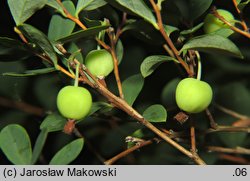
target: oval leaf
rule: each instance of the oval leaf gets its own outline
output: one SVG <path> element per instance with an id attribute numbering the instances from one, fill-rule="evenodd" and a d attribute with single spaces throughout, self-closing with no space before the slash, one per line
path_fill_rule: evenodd
<path id="1" fill-rule="evenodd" d="M 55 66 L 57 65 L 57 57 L 53 47 L 45 34 L 39 30 L 32 26 L 27 24 L 23 24 L 18 26 L 18 29 L 23 33 L 30 43 L 32 43 L 36 46 L 51 59 Z"/>
<path id="2" fill-rule="evenodd" d="M 49 164 L 52 165 L 64 165 L 68 164 L 74 160 L 80 153 L 82 149 L 84 144 L 84 140 L 83 138 L 79 138 L 79 139 L 73 141 L 65 146 L 60 150 L 56 153 L 56 154 L 52 159 Z"/>
<path id="3" fill-rule="evenodd" d="M 49 132 L 53 132 L 63 130 L 64 126 L 67 121 L 66 118 L 63 117 L 57 113 L 53 113 L 53 114 L 47 116 L 44 120 L 40 126 L 40 129 L 43 130 L 47 130 Z"/>
<path id="4" fill-rule="evenodd" d="M 44 145 L 47 138 L 48 134 L 47 130 L 42 130 L 39 135 L 37 139 L 33 150 L 32 159 L 32 164 L 35 164 L 41 153 Z"/>
<path id="5" fill-rule="evenodd" d="M 18 2 L 15 0 L 8 0 L 8 4 L 12 15 L 17 26 L 23 23 L 29 18 L 38 10 L 42 8 L 47 2 L 47 0 L 19 0 Z"/>
<path id="6" fill-rule="evenodd" d="M 93 102 L 91 109 L 88 115 L 89 116 L 102 109 L 107 110 L 109 110 L 113 108 L 113 106 L 112 105 L 105 102 Z"/>
<path id="7" fill-rule="evenodd" d="M 165 122 L 167 118 L 167 112 L 165 108 L 161 105 L 160 104 L 156 104 L 154 105 L 153 105 L 147 108 L 143 113 L 143 117 L 146 119 L 150 122 Z"/>
<path id="8" fill-rule="evenodd" d="M 157 24 L 156 19 L 153 14 L 152 12 L 144 2 L 143 0 L 115 0 L 118 4 L 128 9 L 132 12 L 141 17 L 150 23 L 157 29 L 159 28 Z"/>
<path id="9" fill-rule="evenodd" d="M 9 160 L 10 161 L 14 164 L 18 165 L 22 165 L 31 164 L 32 152 L 30 140 L 28 135 L 25 129 L 19 125 L 15 124 L 11 124 L 2 129 L 2 130 L 0 134 L 0 146 L 2 150 Z"/>
<path id="10" fill-rule="evenodd" d="M 78 18 L 79 13 L 83 10 L 84 10 L 88 11 L 93 10 L 105 5 L 107 2 L 103 0 L 78 0 L 76 10 L 76 14 L 75 14 Z"/>
<path id="11" fill-rule="evenodd" d="M 101 31 L 108 28 L 110 26 L 105 25 L 103 26 L 98 26 L 89 28 L 86 30 L 82 30 L 75 32 L 68 36 L 62 38 L 56 41 L 59 43 L 63 44 L 69 42 L 75 41 L 85 37 L 88 37 L 92 35 L 95 35 Z"/>
<path id="12" fill-rule="evenodd" d="M 31 56 L 31 54 L 25 44 L 21 43 L 18 41 L 17 40 L 5 37 L 0 37 L 0 61 L 16 61 L 25 59 L 30 56 Z"/>
<path id="13" fill-rule="evenodd" d="M 187 20 L 192 21 L 194 20 L 203 14 L 209 8 L 213 1 L 214 0 L 175 0 L 174 2 L 177 6 L 179 10 L 183 17 L 184 18 Z"/>
<path id="14" fill-rule="evenodd" d="M 162 55 L 154 55 L 152 56 L 146 57 L 142 63 L 140 67 L 141 73 L 144 78 L 152 74 L 159 65 L 165 62 L 171 61 L 175 61 L 178 62 L 177 60 L 171 57 Z"/>
<path id="15" fill-rule="evenodd" d="M 53 8 L 59 12 L 59 13 L 65 17 L 67 17 L 65 13 L 64 12 L 63 8 L 56 2 L 58 1 L 52 0 L 47 0 L 46 6 L 47 5 Z"/>
<path id="16" fill-rule="evenodd" d="M 123 80 L 122 86 L 124 97 L 124 98 L 127 102 L 129 105 L 133 105 L 134 102 L 138 96 L 142 89 L 144 84 L 144 80 L 142 76 L 139 73 L 128 78 L 124 81 Z"/>
<path id="17" fill-rule="evenodd" d="M 65 18 L 60 15 L 56 15 L 58 14 L 54 15 L 53 15 L 50 22 L 48 32 L 48 38 L 51 40 L 57 40 L 63 37 L 70 35 L 74 29 L 76 23 L 71 20 Z M 74 14 L 75 12 L 75 7 L 73 3 L 74 2 L 68 1 L 64 1 L 63 4 L 66 9 L 71 13 L 69 14 Z"/>
<path id="18" fill-rule="evenodd" d="M 44 74 L 50 73 L 56 71 L 57 71 L 54 67 L 50 67 L 48 68 L 38 69 L 34 70 L 30 70 L 23 72 L 25 73 L 20 73 L 8 72 L 1 74 L 5 76 L 10 76 L 21 77 L 34 76 Z"/>
<path id="19" fill-rule="evenodd" d="M 188 41 L 182 48 L 180 52 L 182 52 L 185 50 L 191 49 L 198 50 L 205 52 L 212 53 L 216 53 L 214 52 L 221 53 L 227 55 L 234 56 L 239 58 L 243 58 L 243 56 L 240 51 L 238 47 L 230 40 L 227 38 L 218 35 L 212 34 L 208 34 L 210 35 L 205 35 L 196 37 Z"/>

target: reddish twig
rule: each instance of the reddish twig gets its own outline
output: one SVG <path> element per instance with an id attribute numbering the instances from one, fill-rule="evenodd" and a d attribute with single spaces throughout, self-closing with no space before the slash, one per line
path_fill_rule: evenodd
<path id="1" fill-rule="evenodd" d="M 227 148 L 215 146 L 208 146 L 207 149 L 208 151 L 219 152 L 226 153 L 239 154 L 243 154 L 250 155 L 250 149 L 248 149 L 241 147 L 231 148 Z"/>
<path id="2" fill-rule="evenodd" d="M 2 97 L 0 97 L 0 106 L 11 108 L 14 108 L 20 110 L 29 114 L 35 115 L 38 116 L 43 116 L 45 115 L 45 111 L 41 108 L 34 106 L 24 102 L 16 101 L 12 100 Z"/>
<path id="3" fill-rule="evenodd" d="M 244 158 L 236 156 L 234 156 L 226 154 L 220 154 L 219 157 L 221 159 L 233 162 L 240 164 L 242 164 L 246 165 L 250 164 L 250 161 Z"/>
<path id="4" fill-rule="evenodd" d="M 219 14 L 216 9 L 217 8 L 213 8 L 212 11 L 212 12 L 214 15 L 215 16 L 219 19 L 224 23 L 229 26 L 229 28 L 238 33 L 248 38 L 250 38 L 250 33 L 246 31 L 244 31 L 236 27 L 226 20 L 223 16 L 219 15 Z"/>
<path id="5" fill-rule="evenodd" d="M 148 141 L 143 141 L 138 144 L 137 144 L 134 146 L 120 153 L 108 160 L 103 163 L 106 165 L 111 165 L 115 163 L 113 162 L 115 162 L 133 152 L 134 152 L 134 151 L 146 146 L 152 144 L 153 142 L 153 140 L 146 140 Z"/>
<path id="6" fill-rule="evenodd" d="M 236 9 L 238 14 L 239 14 L 241 20 L 241 24 L 244 30 L 244 31 L 248 31 L 248 28 L 245 21 L 244 20 L 241 12 L 239 8 L 238 7 L 237 1 L 236 0 L 232 0 L 233 3 Z"/>
<path id="7" fill-rule="evenodd" d="M 119 97 L 118 97 L 111 92 L 96 79 L 89 71 L 84 65 L 82 65 L 80 71 L 81 76 L 83 76 L 81 80 L 85 83 L 90 84 L 89 85 L 93 88 L 97 90 L 100 94 L 107 98 L 113 105 L 122 110 L 135 119 L 156 134 L 161 138 L 177 149 L 197 163 L 198 164 L 203 165 L 206 163 L 197 155 L 192 153 L 179 144 L 173 140 L 171 138 L 161 131 L 147 120 L 140 114 L 134 109 L 123 99 Z M 89 75 L 94 82 L 94 83 L 84 82 L 86 76 L 85 73 Z"/>
<path id="8" fill-rule="evenodd" d="M 163 25 L 161 13 L 159 8 L 155 2 L 153 1 L 155 0 L 150 0 L 150 2 L 156 14 L 157 18 L 159 30 L 165 40 L 173 52 L 175 56 L 179 62 L 183 67 L 191 78 L 193 75 L 189 68 L 189 67 L 185 61 L 180 57 L 179 52 L 174 45 L 172 41 L 169 37 L 165 31 L 164 25 Z"/>

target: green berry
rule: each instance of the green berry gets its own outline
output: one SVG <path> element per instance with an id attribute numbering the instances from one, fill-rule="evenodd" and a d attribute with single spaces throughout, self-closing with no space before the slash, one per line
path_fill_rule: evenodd
<path id="1" fill-rule="evenodd" d="M 63 116 L 67 118 L 72 119 L 78 120 L 83 118 L 86 117 L 90 110 L 92 105 L 92 97 L 89 91 L 86 89 L 82 87 L 68 86 L 66 86 L 59 91 L 57 98 L 57 106 L 59 111 Z"/>
<path id="2" fill-rule="evenodd" d="M 104 77 L 110 74 L 112 71 L 114 67 L 113 63 L 113 59 L 111 55 L 107 50 L 103 49 L 101 50 L 92 50 L 91 53 L 90 51 L 86 57 L 85 62 L 85 64 L 86 66 L 93 75 L 97 77 L 100 76 L 104 76 Z"/>
<path id="3" fill-rule="evenodd" d="M 212 100 L 213 93 L 211 88 L 209 84 L 203 81 L 198 80 L 193 78 L 186 78 L 179 82 L 177 86 L 176 91 L 176 102 L 178 106 L 180 109 L 189 113 L 198 113 L 204 110 L 208 107 Z"/>
<path id="4" fill-rule="evenodd" d="M 208 14 L 205 18 L 204 23 L 204 32 L 208 34 L 209 33 L 211 33 L 216 31 L 222 28 L 228 28 L 229 30 L 229 26 L 227 25 L 219 19 L 212 14 Z M 234 22 L 232 22 L 234 19 L 234 17 L 229 11 L 221 9 L 218 9 L 217 11 L 219 15 L 223 16 L 225 19 L 226 20 L 232 24 L 233 26 L 234 24 Z"/>

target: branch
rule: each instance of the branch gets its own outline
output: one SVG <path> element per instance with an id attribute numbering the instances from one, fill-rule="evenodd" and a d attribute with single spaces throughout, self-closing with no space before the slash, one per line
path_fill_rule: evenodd
<path id="1" fill-rule="evenodd" d="M 18 101 L 10 100 L 6 98 L 2 97 L 0 97 L 0 106 L 11 108 L 14 108 L 20 110 L 29 114 L 32 114 L 38 116 L 43 116 L 45 115 L 45 111 L 41 108 L 31 105 L 27 103 Z"/>
<path id="2" fill-rule="evenodd" d="M 216 9 L 215 6 L 212 10 L 212 12 L 214 15 L 215 16 L 223 22 L 231 28 L 229 29 L 231 29 L 236 32 L 248 38 L 250 38 L 250 33 L 246 31 L 244 31 L 236 27 L 226 20 L 223 16 L 219 15 L 219 14 Z"/>
<path id="3" fill-rule="evenodd" d="M 241 20 L 241 24 L 244 30 L 244 31 L 248 31 L 248 28 L 245 21 L 244 20 L 241 12 L 238 7 L 237 2 L 236 0 L 232 0 L 234 5 L 236 9 L 238 14 L 239 14 Z"/>
<path id="4" fill-rule="evenodd" d="M 105 97 L 116 107 L 122 110 L 135 119 L 159 136 L 161 138 L 177 149 L 190 158 L 195 162 L 198 164 L 204 165 L 206 163 L 197 155 L 192 153 L 179 144 L 173 140 L 171 138 L 161 131 L 147 120 L 140 114 L 134 109 L 123 99 L 119 97 L 118 97 L 111 92 L 96 79 L 82 63 L 80 70 L 80 73 L 82 77 L 81 81 L 82 80 L 85 83 L 89 84 L 92 88 L 96 89 L 99 93 Z M 88 83 L 92 81 L 85 82 L 86 77 L 85 73 L 89 76 L 90 76 L 94 83 Z"/>
<path id="5" fill-rule="evenodd" d="M 217 128 L 215 129 L 211 128 L 205 131 L 205 134 L 207 134 L 215 132 L 245 132 L 250 133 L 250 127 L 242 127 L 226 126 L 217 126 Z"/>
<path id="6" fill-rule="evenodd" d="M 106 165 L 110 165 L 115 164 L 113 163 L 120 159 L 135 151 L 136 150 L 140 149 L 140 148 L 144 147 L 153 143 L 153 140 L 145 140 L 147 141 L 142 141 L 134 146 L 120 153 L 108 160 L 103 163 Z"/>
<path id="7" fill-rule="evenodd" d="M 249 117 L 245 115 L 240 114 L 230 109 L 224 107 L 218 104 L 215 104 L 215 107 L 219 109 L 221 111 L 233 117 L 244 120 L 245 119 L 250 119 L 250 117 Z"/>
<path id="8" fill-rule="evenodd" d="M 227 148 L 215 146 L 209 146 L 207 147 L 208 151 L 219 152 L 228 153 L 239 154 L 243 154 L 250 155 L 250 149 L 248 149 L 241 147 L 231 148 Z"/>
<path id="9" fill-rule="evenodd" d="M 250 161 L 244 158 L 230 155 L 226 154 L 220 154 L 219 157 L 221 159 L 226 160 L 237 163 L 241 164 L 248 165 L 250 164 Z"/>
<path id="10" fill-rule="evenodd" d="M 118 59 L 116 53 L 116 42 L 119 41 L 115 39 L 118 37 L 115 37 L 113 30 L 113 28 L 110 28 L 107 33 L 108 33 L 108 34 L 110 41 L 111 47 L 110 52 L 112 56 L 113 60 L 114 68 L 114 72 L 115 76 L 118 89 L 120 97 L 123 99 L 124 97 L 122 89 L 122 86 L 119 73 L 118 63 Z"/>
<path id="11" fill-rule="evenodd" d="M 183 67 L 191 78 L 193 75 L 193 74 L 190 70 L 187 64 L 179 55 L 180 54 L 179 52 L 174 45 L 172 41 L 166 33 L 164 27 L 162 20 L 162 18 L 160 10 L 156 3 L 155 4 L 154 0 L 150 0 L 150 2 L 156 14 L 159 28 L 159 30 L 163 37 L 166 41 L 169 46 L 173 52 L 175 56 L 179 62 Z"/>

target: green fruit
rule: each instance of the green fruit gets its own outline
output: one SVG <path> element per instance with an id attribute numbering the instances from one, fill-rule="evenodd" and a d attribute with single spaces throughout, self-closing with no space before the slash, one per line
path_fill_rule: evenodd
<path id="1" fill-rule="evenodd" d="M 86 66 L 93 75 L 97 77 L 98 76 L 105 76 L 109 75 L 112 71 L 114 67 L 113 63 L 113 59 L 110 53 L 106 50 L 102 49 L 103 50 L 92 50 L 91 53 L 90 51 L 86 57 L 85 62 L 85 64 Z"/>
<path id="2" fill-rule="evenodd" d="M 204 110 L 208 107 L 211 102 L 213 94 L 212 90 L 209 84 L 203 81 L 198 80 L 193 78 L 186 78 L 179 82 L 177 86 L 176 91 L 176 102 L 178 106 L 180 109 L 190 113 L 198 113 Z"/>
<path id="3" fill-rule="evenodd" d="M 204 22 L 204 32 L 208 34 L 209 33 L 211 33 L 223 28 L 228 28 L 229 30 L 229 26 L 227 25 L 212 14 L 208 14 L 205 19 Z M 234 17 L 229 11 L 221 9 L 218 9 L 217 11 L 219 15 L 223 16 L 225 19 L 226 20 L 232 24 L 233 26 L 234 24 L 235 23 L 231 21 L 234 20 Z"/>
<path id="4" fill-rule="evenodd" d="M 72 119 L 78 120 L 84 118 L 89 112 L 91 108 L 92 104 L 92 97 L 89 91 L 86 89 L 82 87 L 68 86 L 66 86 L 59 91 L 57 98 L 57 106 L 59 111 L 63 116 L 67 118 Z"/>

